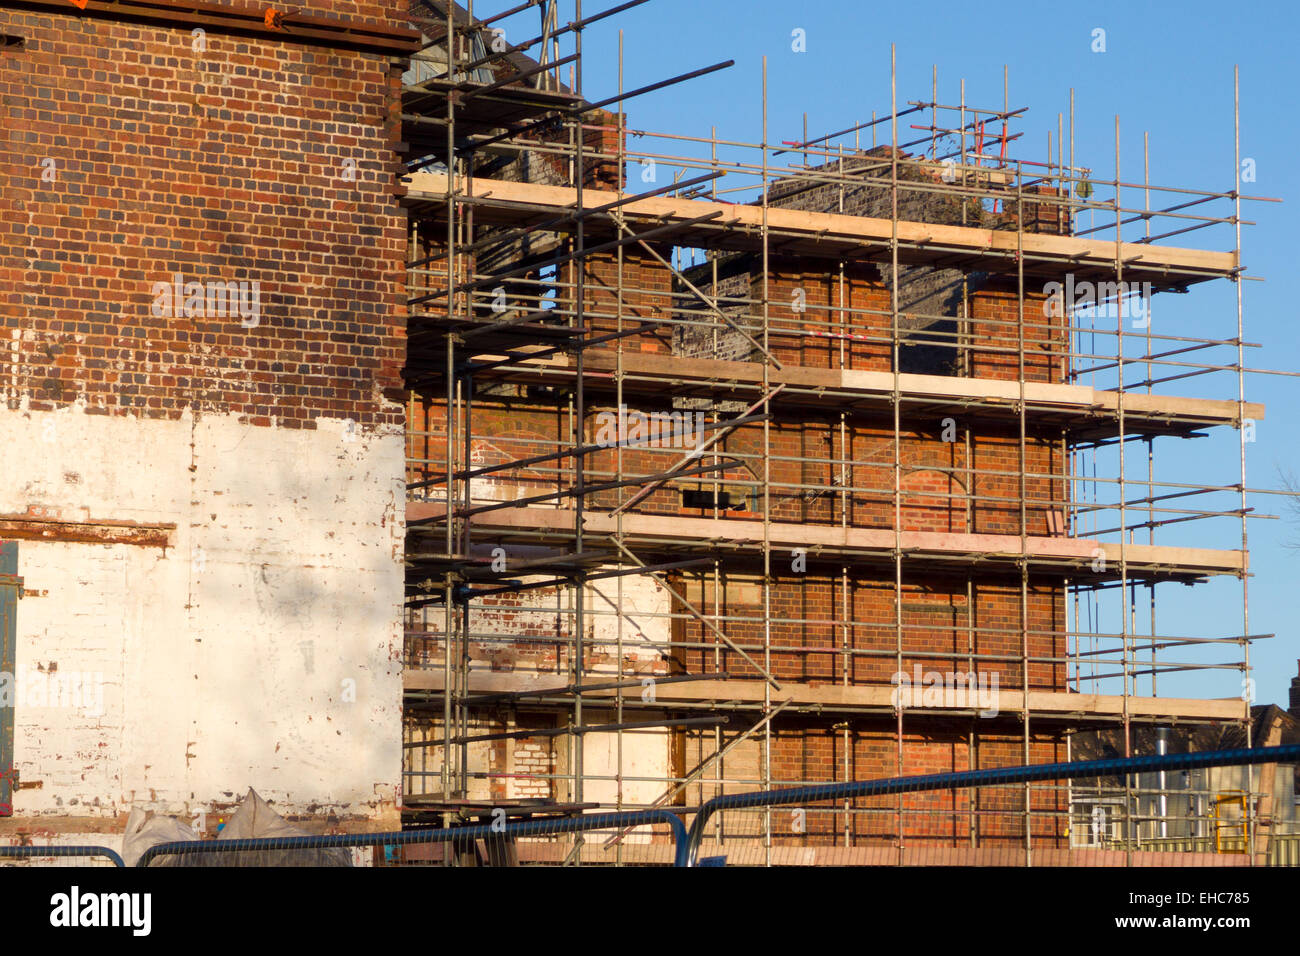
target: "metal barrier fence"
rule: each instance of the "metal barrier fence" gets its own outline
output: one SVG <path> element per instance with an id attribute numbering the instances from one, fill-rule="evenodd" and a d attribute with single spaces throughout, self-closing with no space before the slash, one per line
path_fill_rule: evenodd
<path id="1" fill-rule="evenodd" d="M 1153 851 L 1172 853 L 1195 853 L 1210 854 L 1214 853 L 1243 855 L 1247 852 L 1245 839 L 1240 836 L 1225 838 L 1202 837 L 1173 837 L 1152 839 L 1129 845 L 1117 845 L 1114 849 L 1131 850 L 1136 852 Z M 1300 866 L 1300 834 L 1273 834 L 1266 836 L 1265 865 L 1288 867 Z"/>
<path id="2" fill-rule="evenodd" d="M 60 845 L 38 846 L 29 845 L 15 846 L 0 845 L 0 859 L 10 858 L 25 859 L 88 857 L 90 858 L 101 857 L 106 858 L 114 867 L 124 868 L 124 862 L 117 852 L 107 847 L 87 845 Z"/>
<path id="3" fill-rule="evenodd" d="M 1086 779 L 1222 766 L 1288 763 L 1300 760 L 1300 745 L 1135 757 L 1012 767 L 798 787 L 714 797 L 701 806 L 693 821 L 679 866 L 700 866 L 699 853 L 708 823 L 714 815 L 728 811 L 802 805 L 821 802 L 965 788 L 1022 785 L 1041 781 Z"/>
<path id="4" fill-rule="evenodd" d="M 672 846 L 661 844 L 663 861 L 679 867 L 721 865 L 719 860 L 698 858 L 709 820 L 726 811 L 765 810 L 829 801 L 968 788 L 1004 787 L 1042 781 L 1090 779 L 1221 766 L 1300 762 L 1300 744 L 1277 747 L 1162 755 L 1014 767 L 819 785 L 718 796 L 698 808 L 689 832 L 676 812 L 660 809 L 594 814 L 472 826 L 357 834 L 173 842 L 150 846 L 135 865 L 148 866 L 167 857 L 190 857 L 187 866 L 230 866 L 233 854 L 261 854 L 257 862 L 286 865 L 329 865 L 328 853 L 359 847 L 384 848 L 385 861 L 398 859 L 400 848 L 446 844 L 440 856 L 443 863 L 478 857 L 479 841 L 484 841 L 490 863 L 510 865 L 517 862 L 518 839 L 606 830 L 623 834 L 644 826 L 667 825 Z M 125 865 L 117 852 L 103 846 L 0 846 L 0 858 L 47 858 L 105 857 L 117 866 Z M 1300 864 L 1300 835 L 1276 834 L 1270 838 L 1267 851 L 1269 864 L 1292 865 Z M 1166 847 L 1149 845 L 1141 849 L 1157 852 L 1199 852 L 1199 846 L 1174 843 Z M 578 855 L 582 845 L 576 840 L 568 858 Z M 431 855 L 414 862 L 434 862 Z"/>
<path id="5" fill-rule="evenodd" d="M 508 862 L 512 849 L 519 838 L 603 830 L 623 831 L 647 825 L 666 824 L 671 831 L 674 861 L 682 860 L 687 831 L 680 817 L 666 810 L 644 810 L 450 828 L 340 835 L 176 842 L 155 845 L 142 854 L 136 866 L 146 867 L 162 856 L 218 856 L 213 865 L 229 865 L 219 857 L 229 853 L 294 853 L 301 859 L 301 854 L 356 847 L 401 847 L 426 844 L 450 844 L 453 853 L 477 852 L 477 840 L 487 841 L 489 859 L 495 855 L 501 862 Z M 191 861 L 188 865 L 205 865 Z"/>

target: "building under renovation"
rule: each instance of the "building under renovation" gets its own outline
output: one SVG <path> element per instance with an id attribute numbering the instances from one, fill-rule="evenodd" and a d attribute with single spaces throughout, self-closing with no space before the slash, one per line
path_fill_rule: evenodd
<path id="1" fill-rule="evenodd" d="M 688 812 L 719 793 L 1071 760 L 1076 735 L 1134 754 L 1170 726 L 1251 737 L 1246 485 L 1243 441 L 1264 410 L 1246 401 L 1241 295 L 1219 338 L 1190 338 L 1150 320 L 1167 294 L 1241 282 L 1241 195 L 1121 178 L 1118 146 L 1090 144 L 1077 165 L 1072 108 L 1039 155 L 1021 140 L 1024 109 L 925 99 L 881 88 L 875 117 L 821 138 L 768 127 L 766 66 L 754 75 L 762 142 L 637 127 L 637 99 L 732 66 L 717 63 L 634 90 L 609 77 L 583 92 L 583 32 L 638 2 L 598 11 L 538 0 L 492 11 L 429 0 L 315 3 L 310 14 L 244 4 L 14 0 L 0 15 L 0 345 L 0 538 L 0 621 L 13 701 L 0 725 L 0 837 L 74 842 L 119 833 L 132 807 L 189 819 L 226 812 L 249 787 L 314 833 L 434 826 L 489 816 L 660 807 Z M 1098 801 L 1063 784 L 939 791 L 713 815 L 703 852 L 743 863 L 1072 863 L 1120 847 L 1132 862 L 1136 826 L 1082 842 L 1073 821 Z M 671 859 L 667 833 L 648 828 L 524 842 L 522 862 L 653 863 Z M 1242 623 L 1233 633 L 1181 634 L 1160 623 L 1157 596 L 1219 578 L 1234 582 Z M 1240 482 L 1164 478 L 1154 462 L 1162 446 L 1234 429 L 1243 437 Z M 1242 770 L 1243 809 L 1287 833 L 1296 813 L 1266 774 Z M 1191 671 L 1219 682 L 1214 695 L 1170 696 Z M 1233 252 L 1191 247 L 1203 229 L 1232 239 Z M 537 36 L 502 30 L 531 11 Z M 1203 526 L 1193 548 L 1166 526 Z M 1092 173 L 1115 152 L 1113 177 Z"/>

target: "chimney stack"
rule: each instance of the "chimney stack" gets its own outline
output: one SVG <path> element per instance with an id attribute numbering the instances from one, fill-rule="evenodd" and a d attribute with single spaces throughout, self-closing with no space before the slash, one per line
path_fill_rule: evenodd
<path id="1" fill-rule="evenodd" d="M 1300 676 L 1292 678 L 1290 687 L 1289 702 L 1289 713 L 1300 720 Z M 1300 670 L 1300 661 L 1298 661 L 1298 670 Z"/>

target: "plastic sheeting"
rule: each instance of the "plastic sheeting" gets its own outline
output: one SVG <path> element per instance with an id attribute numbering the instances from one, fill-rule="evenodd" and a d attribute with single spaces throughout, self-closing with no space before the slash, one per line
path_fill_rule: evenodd
<path id="1" fill-rule="evenodd" d="M 126 867 L 134 867 L 145 851 L 155 845 L 168 842 L 197 840 L 198 836 L 190 827 L 176 818 L 156 815 L 151 811 L 132 809 L 127 820 L 121 855 Z M 151 866 L 178 866 L 176 856 L 165 856 L 152 861 Z"/>
<path id="2" fill-rule="evenodd" d="M 167 854 L 152 861 L 151 866 L 208 867 L 349 867 L 353 865 L 350 850 L 338 847 L 314 847 L 301 849 L 266 849 Z M 252 788 L 220 831 L 216 842 L 260 838 L 306 837 L 311 835 L 280 816 Z M 197 836 L 190 828 L 174 818 L 157 817 L 133 809 L 128 821 L 122 856 L 127 865 L 132 866 L 148 847 L 161 843 L 183 840 L 198 840 Z"/>

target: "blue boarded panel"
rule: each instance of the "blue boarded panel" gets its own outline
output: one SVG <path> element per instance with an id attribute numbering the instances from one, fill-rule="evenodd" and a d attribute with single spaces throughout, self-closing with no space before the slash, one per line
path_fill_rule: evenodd
<path id="1" fill-rule="evenodd" d="M 17 604 L 21 581 L 17 576 L 18 542 L 0 542 L 0 816 L 10 816 L 12 812 L 14 722 L 14 710 L 16 691 L 16 626 Z"/>

